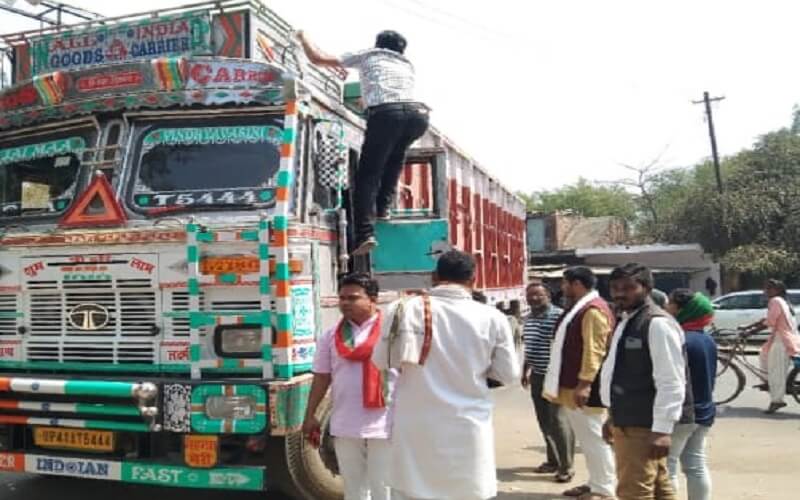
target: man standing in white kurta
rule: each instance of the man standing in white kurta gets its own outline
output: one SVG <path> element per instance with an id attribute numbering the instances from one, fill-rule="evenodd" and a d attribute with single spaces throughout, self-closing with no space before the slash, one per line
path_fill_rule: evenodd
<path id="1" fill-rule="evenodd" d="M 392 465 L 389 477 L 394 499 L 483 500 L 497 496 L 497 486 L 492 415 L 493 407 L 487 382 L 488 377 L 504 384 L 514 383 L 521 374 L 508 320 L 495 308 L 475 302 L 471 294 L 475 279 L 475 261 L 471 255 L 451 250 L 440 257 L 433 277 L 434 287 L 427 295 L 402 300 L 390 306 L 382 331 L 381 339 L 373 354 L 373 362 L 380 368 L 401 368 L 395 392 L 395 417 L 392 432 Z"/>

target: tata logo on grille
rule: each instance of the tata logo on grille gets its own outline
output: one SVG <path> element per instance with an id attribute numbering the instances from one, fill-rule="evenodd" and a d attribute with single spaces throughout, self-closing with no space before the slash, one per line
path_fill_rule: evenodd
<path id="1" fill-rule="evenodd" d="M 80 304 L 70 310 L 68 314 L 68 318 L 71 325 L 77 329 L 85 331 L 94 331 L 99 330 L 107 326 L 110 320 L 110 316 L 108 310 L 104 307 L 98 304 L 90 303 L 85 304 Z"/>

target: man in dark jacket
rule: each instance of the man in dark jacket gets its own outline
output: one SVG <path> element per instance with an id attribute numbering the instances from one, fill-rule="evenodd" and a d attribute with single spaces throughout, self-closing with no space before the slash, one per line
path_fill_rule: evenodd
<path id="1" fill-rule="evenodd" d="M 613 444 L 616 458 L 618 483 L 617 496 L 619 500 L 672 500 L 676 499 L 670 480 L 667 463 L 673 429 L 683 415 L 691 414 L 691 404 L 686 404 L 686 364 L 684 354 L 684 336 L 680 325 L 667 313 L 652 301 L 653 275 L 644 265 L 632 263 L 614 269 L 610 277 L 612 296 L 622 317 L 616 328 L 601 374 L 601 397 L 610 410 L 609 420 L 604 427 L 604 437 Z"/>

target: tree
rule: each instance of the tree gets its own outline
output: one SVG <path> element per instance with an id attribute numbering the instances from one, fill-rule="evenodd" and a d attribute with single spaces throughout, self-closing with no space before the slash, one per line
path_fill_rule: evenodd
<path id="1" fill-rule="evenodd" d="M 554 190 L 537 191 L 529 195 L 521 195 L 527 202 L 528 210 L 536 212 L 549 213 L 560 211 L 570 211 L 586 217 L 605 216 L 617 216 L 628 222 L 635 220 L 637 210 L 636 203 L 636 197 L 621 186 L 611 185 L 602 185 L 580 178 L 575 184 L 567 185 Z"/>
<path id="2" fill-rule="evenodd" d="M 647 221 L 643 221 L 644 233 L 670 243 L 696 242 L 715 255 L 730 269 L 756 276 L 778 275 L 783 277 L 800 276 L 800 259 L 797 255 L 800 244 L 800 166 L 800 138 L 790 127 L 768 133 L 760 137 L 751 149 L 746 149 L 722 161 L 722 171 L 726 186 L 723 195 L 716 191 L 711 165 L 705 162 L 691 169 L 666 171 L 653 183 L 652 194 L 661 208 L 657 224 Z"/>

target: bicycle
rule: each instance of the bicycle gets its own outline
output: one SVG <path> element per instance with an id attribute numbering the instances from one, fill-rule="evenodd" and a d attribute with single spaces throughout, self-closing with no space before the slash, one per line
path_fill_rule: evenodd
<path id="1" fill-rule="evenodd" d="M 714 391 L 714 403 L 720 405 L 729 403 L 738 397 L 744 389 L 747 383 L 746 369 L 762 382 L 755 387 L 766 390 L 768 382 L 767 372 L 748 359 L 747 342 L 747 337 L 742 330 L 726 330 L 712 330 L 711 334 L 718 346 L 717 378 Z M 793 358 L 794 367 L 790 371 L 787 378 L 786 392 L 800 404 L 800 358 Z M 728 393 L 732 385 L 733 391 Z"/>

